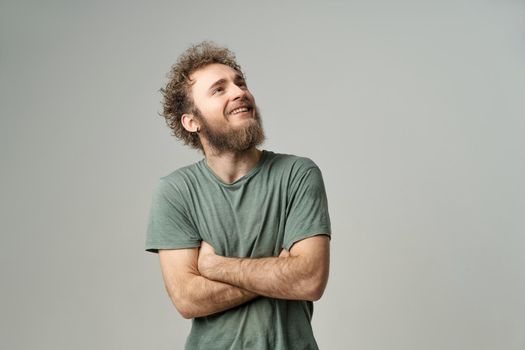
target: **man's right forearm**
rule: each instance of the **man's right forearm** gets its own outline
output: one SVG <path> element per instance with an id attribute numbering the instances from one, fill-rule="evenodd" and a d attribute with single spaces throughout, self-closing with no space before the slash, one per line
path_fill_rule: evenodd
<path id="1" fill-rule="evenodd" d="M 172 288 L 173 292 L 168 291 L 175 306 L 182 316 L 187 319 L 211 315 L 223 311 L 233 308 L 257 297 L 258 295 L 243 289 L 225 283 L 213 281 L 197 274 L 193 274 L 186 278 L 183 284 L 179 285 L 176 289 Z"/>

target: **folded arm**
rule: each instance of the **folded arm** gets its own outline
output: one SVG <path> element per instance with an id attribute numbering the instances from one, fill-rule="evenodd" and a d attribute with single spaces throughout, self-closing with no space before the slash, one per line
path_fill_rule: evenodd
<path id="1" fill-rule="evenodd" d="M 160 263 L 165 286 L 168 293 L 175 307 L 184 318 L 192 318 L 205 316 L 213 314 L 235 307 L 255 298 L 257 294 L 248 291 L 225 283 L 210 280 L 202 276 L 197 269 L 197 264 L 199 253 L 199 248 L 191 248 L 189 249 L 159 250 Z"/>
<path id="2" fill-rule="evenodd" d="M 327 283 L 329 270 L 329 237 L 325 235 L 318 235 L 296 242 L 289 251 L 283 251 L 279 257 L 251 258 L 233 258 L 216 255 L 212 246 L 202 241 L 198 262 L 198 270 L 201 275 L 211 280 L 222 282 L 238 287 L 256 294 L 274 298 L 284 299 L 307 300 L 315 301 L 321 298 Z"/>

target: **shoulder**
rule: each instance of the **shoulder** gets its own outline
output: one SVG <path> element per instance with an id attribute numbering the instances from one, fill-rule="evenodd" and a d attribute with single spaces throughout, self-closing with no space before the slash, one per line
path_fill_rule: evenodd
<path id="1" fill-rule="evenodd" d="M 202 170 L 200 165 L 201 161 L 185 166 L 177 169 L 159 178 L 156 188 L 156 192 L 161 192 L 167 194 L 183 194 L 192 187 L 198 184 L 202 176 Z"/>
<path id="2" fill-rule="evenodd" d="M 321 171 L 315 162 L 311 159 L 307 157 L 290 154 L 268 152 L 267 170 L 271 178 L 279 178 L 281 182 L 285 184 L 288 189 L 294 190 L 306 184 L 322 184 L 322 176 Z"/>
<path id="3" fill-rule="evenodd" d="M 179 168 L 166 175 L 161 177 L 162 180 L 168 182 L 177 182 L 186 180 L 191 179 L 195 177 L 198 177 L 201 172 L 200 169 L 200 165 L 201 161 Z"/>
<path id="4" fill-rule="evenodd" d="M 312 169 L 319 170 L 317 164 L 311 159 L 307 157 L 290 154 L 280 153 L 268 152 L 268 164 L 271 170 L 281 172 L 288 175 L 292 177 L 300 176 L 311 171 Z"/>

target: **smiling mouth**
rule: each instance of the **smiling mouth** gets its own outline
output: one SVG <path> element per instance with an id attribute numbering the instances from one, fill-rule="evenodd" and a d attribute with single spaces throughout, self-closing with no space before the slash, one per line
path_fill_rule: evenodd
<path id="1" fill-rule="evenodd" d="M 228 114 L 233 115 L 234 115 L 246 112 L 248 112 L 252 109 L 249 107 L 239 107 L 233 110 Z"/>

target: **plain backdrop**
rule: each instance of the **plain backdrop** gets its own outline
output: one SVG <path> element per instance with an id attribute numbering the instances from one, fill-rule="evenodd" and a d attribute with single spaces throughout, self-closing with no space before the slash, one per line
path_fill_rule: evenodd
<path id="1" fill-rule="evenodd" d="M 261 111 L 268 139 L 262 148 L 310 157 L 323 169 L 333 228 L 331 274 L 326 294 L 315 305 L 313 327 L 321 349 L 400 350 L 525 349 L 525 2 L 516 0 L 478 1 L 170 1 L 0 1 L 0 70 L 1 240 L 0 337 L 3 349 L 182 349 L 190 324 L 175 311 L 163 287 L 158 257 L 143 250 L 152 189 L 160 177 L 203 157 L 174 139 L 161 116 L 161 88 L 166 82 L 166 74 L 180 53 L 190 45 L 206 38 L 235 51 Z"/>

